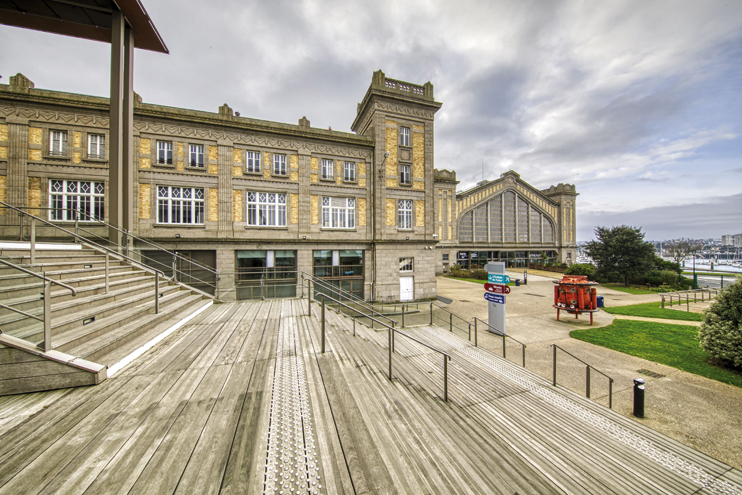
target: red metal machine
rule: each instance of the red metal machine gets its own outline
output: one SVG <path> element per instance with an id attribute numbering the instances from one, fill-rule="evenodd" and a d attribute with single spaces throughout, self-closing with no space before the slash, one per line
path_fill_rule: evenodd
<path id="1" fill-rule="evenodd" d="M 556 285 L 554 289 L 554 306 L 557 310 L 557 319 L 559 321 L 560 311 L 565 311 L 574 314 L 577 319 L 580 313 L 590 313 L 590 324 L 593 325 L 593 313 L 598 312 L 597 303 L 597 289 L 590 286 L 597 285 L 597 282 L 590 282 L 586 276 L 576 275 L 565 275 L 561 281 L 554 281 Z"/>

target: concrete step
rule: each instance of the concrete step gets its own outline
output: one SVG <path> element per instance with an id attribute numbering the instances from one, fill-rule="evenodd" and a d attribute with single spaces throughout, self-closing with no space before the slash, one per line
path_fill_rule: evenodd
<path id="1" fill-rule="evenodd" d="M 78 345 L 72 346 L 68 344 L 61 346 L 69 354 L 81 357 L 89 361 L 111 366 L 171 326 L 207 304 L 212 302 L 197 294 L 193 294 L 188 291 L 181 291 L 184 295 L 170 299 L 169 304 L 161 305 L 161 311 L 158 315 L 153 313 L 153 306 L 147 308 L 148 312 L 138 318 L 123 325 L 113 330 L 102 333 L 96 337 Z"/>

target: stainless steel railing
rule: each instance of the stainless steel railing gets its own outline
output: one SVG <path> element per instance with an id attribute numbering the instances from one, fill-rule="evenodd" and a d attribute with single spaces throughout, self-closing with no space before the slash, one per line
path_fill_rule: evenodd
<path id="1" fill-rule="evenodd" d="M 326 301 L 329 300 L 335 303 L 339 307 L 343 307 L 355 313 L 364 318 L 367 318 L 387 329 L 388 335 L 388 377 L 390 381 L 393 380 L 393 360 L 392 356 L 394 352 L 394 336 L 398 334 L 411 340 L 443 356 L 443 391 L 444 401 L 448 402 L 448 363 L 451 359 L 450 355 L 403 332 L 357 309 L 345 304 L 338 300 L 324 294 L 321 294 L 321 330 L 321 351 L 324 355 L 326 348 Z M 313 299 L 308 290 L 308 316 L 311 316 L 311 306 Z"/>
<path id="2" fill-rule="evenodd" d="M 475 338 L 478 331 L 478 324 L 481 323 L 485 325 L 489 329 L 494 330 L 493 334 L 494 333 L 502 337 L 502 356 L 507 359 L 507 348 L 506 339 L 509 339 L 518 344 L 521 345 L 522 353 L 521 351 L 522 359 L 522 366 L 526 368 L 526 344 L 525 344 L 510 336 L 490 325 L 486 322 L 476 317 L 473 317 L 474 322 L 475 326 Z"/>
<path id="3" fill-rule="evenodd" d="M 62 287 L 71 291 L 73 297 L 77 295 L 76 291 L 73 287 L 58 281 L 46 277 L 43 273 L 39 274 L 19 265 L 0 259 L 0 263 L 4 265 L 20 271 L 37 278 L 43 280 L 44 289 L 42 294 L 43 306 L 43 317 L 39 317 L 10 306 L 0 304 L 0 307 L 39 321 L 43 323 L 43 331 L 44 337 L 43 342 L 39 344 L 45 353 L 53 349 L 52 342 L 51 328 L 52 324 L 51 319 L 51 285 L 56 285 Z"/>
<path id="4" fill-rule="evenodd" d="M 557 348 L 586 366 L 586 376 L 585 380 L 586 384 L 586 397 L 591 398 L 591 369 L 599 373 L 608 379 L 609 383 L 609 408 L 612 408 L 612 392 L 614 379 L 611 377 L 560 347 L 555 344 L 550 344 L 553 350 L 553 362 L 552 385 L 557 386 Z"/>

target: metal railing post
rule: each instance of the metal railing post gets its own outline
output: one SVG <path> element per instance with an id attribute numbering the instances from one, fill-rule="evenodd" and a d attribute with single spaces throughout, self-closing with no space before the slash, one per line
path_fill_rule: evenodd
<path id="1" fill-rule="evenodd" d="M 389 379 L 391 382 L 392 378 L 392 344 L 393 346 L 392 335 L 393 331 L 390 327 L 388 330 L 388 355 L 389 375 Z"/>
<path id="2" fill-rule="evenodd" d="M 312 296 L 311 285 L 311 281 L 312 280 L 308 281 L 308 316 L 312 317 L 311 316 L 311 310 Z"/>
<path id="3" fill-rule="evenodd" d="M 172 261 L 171 265 L 172 273 L 173 280 L 177 282 L 176 260 L 176 258 L 175 253 L 172 257 Z M 261 285 L 262 283 L 262 277 L 261 279 Z"/>
<path id="4" fill-rule="evenodd" d="M 506 336 L 504 332 L 502 335 L 503 353 L 503 358 L 506 358 Z"/>
<path id="5" fill-rule="evenodd" d="M 609 408 L 612 409 L 612 397 L 613 379 L 611 378 L 609 378 Z"/>
<path id="6" fill-rule="evenodd" d="M 522 365 L 525 369 L 526 365 L 526 361 L 525 356 L 526 358 L 526 354 L 525 350 L 526 348 L 525 344 L 522 344 Z"/>
<path id="7" fill-rule="evenodd" d="M 448 356 L 444 355 L 443 357 L 444 361 L 444 401 L 448 403 Z"/>
<path id="8" fill-rule="evenodd" d="M 686 293 L 686 302 L 687 312 L 689 312 L 689 297 L 687 291 Z"/>
<path id="9" fill-rule="evenodd" d="M 553 372 L 552 385 L 556 387 L 557 375 L 557 359 L 556 361 L 557 353 L 557 349 L 555 345 L 551 343 L 551 345 L 553 349 Z"/>
<path id="10" fill-rule="evenodd" d="M 661 297 L 661 308 L 664 308 L 665 302 L 665 298 L 663 294 Z"/>
<path id="11" fill-rule="evenodd" d="M 352 318 L 353 322 L 353 335 L 355 338 L 356 334 L 356 315 L 354 314 Z"/>
<path id="12" fill-rule="evenodd" d="M 19 242 L 23 242 L 23 226 L 24 216 L 23 212 L 18 212 L 19 219 Z"/>
<path id="13" fill-rule="evenodd" d="M 430 306 L 430 324 L 432 327 L 433 323 L 433 304 L 431 301 Z"/>
<path id="14" fill-rule="evenodd" d="M 80 241 L 78 235 L 79 237 L 79 213 L 76 209 L 75 212 L 75 217 L 74 232 L 76 237 L 75 238 L 75 243 L 79 243 Z"/>
<path id="15" fill-rule="evenodd" d="M 44 280 L 44 287 L 43 297 L 44 301 L 44 319 L 43 323 L 44 329 L 44 339 L 43 348 L 44 352 L 52 351 L 51 328 L 51 282 Z"/>
<path id="16" fill-rule="evenodd" d="M 30 235 L 30 260 L 31 266 L 35 266 L 35 250 L 36 228 L 35 217 L 31 216 Z"/>
<path id="17" fill-rule="evenodd" d="M 393 354 L 395 351 L 395 333 L 396 332 L 392 331 L 391 346 L 391 350 Z"/>
<path id="18" fill-rule="evenodd" d="M 474 344 L 476 348 L 477 346 L 478 348 L 478 329 L 476 317 L 474 321 L 475 323 Z"/>
<path id="19" fill-rule="evenodd" d="M 586 367 L 586 397 L 590 399 L 591 381 L 590 367 L 588 364 Z"/>
<path id="20" fill-rule="evenodd" d="M 450 332 L 453 332 L 452 325 L 452 316 L 453 316 L 450 312 L 449 314 L 449 324 Z"/>
<path id="21" fill-rule="evenodd" d="M 401 328 L 404 328 L 405 326 L 405 306 L 406 305 L 402 304 L 402 313 Z"/>
<path id="22" fill-rule="evenodd" d="M 110 252 L 106 251 L 105 256 L 105 293 L 108 294 L 109 292 L 109 253 Z"/>
<path id="23" fill-rule="evenodd" d="M 325 347 L 326 315 L 326 302 L 324 294 L 322 295 L 321 326 L 322 331 L 321 338 L 321 351 L 324 355 L 325 351 Z"/>
<path id="24" fill-rule="evenodd" d="M 469 323 L 468 326 L 468 340 L 471 341 L 471 323 Z"/>
<path id="25" fill-rule="evenodd" d="M 159 314 L 159 276 L 156 272 L 155 277 L 155 314 Z"/>

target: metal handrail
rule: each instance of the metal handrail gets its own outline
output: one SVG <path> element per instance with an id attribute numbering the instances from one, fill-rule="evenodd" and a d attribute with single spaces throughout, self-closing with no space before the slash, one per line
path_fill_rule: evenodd
<path id="1" fill-rule="evenodd" d="M 52 284 L 60 286 L 67 289 L 71 291 L 73 296 L 76 296 L 76 292 L 75 288 L 63 283 L 47 277 L 45 275 L 37 273 L 27 269 L 22 266 L 12 263 L 6 261 L 0 258 L 0 263 L 13 268 L 17 269 L 26 273 L 33 276 L 52 283 Z"/>
<path id="2" fill-rule="evenodd" d="M 103 220 L 97 219 L 82 211 L 74 209 L 66 208 L 36 207 L 25 206 L 26 209 L 47 210 L 62 210 L 75 212 L 77 216 L 81 214 L 87 217 L 87 222 L 102 224 L 102 225 L 115 230 L 135 240 L 149 245 L 176 257 L 186 261 L 195 265 L 218 276 L 217 270 L 202 264 L 190 258 L 183 257 L 175 251 L 171 251 L 158 244 L 146 239 L 140 237 L 126 230 L 110 224 Z M 29 213 L 0 201 L 0 205 L 9 207 L 29 216 L 34 216 Z"/>
<path id="3" fill-rule="evenodd" d="M 475 326 L 475 339 L 478 332 L 478 323 L 476 322 L 481 322 L 491 329 L 495 330 L 495 334 L 502 336 L 503 350 L 503 358 L 506 358 L 506 337 L 521 345 L 522 347 L 522 366 L 526 368 L 526 344 L 523 343 L 499 330 L 483 320 L 474 316 L 473 318 Z"/>
<path id="4" fill-rule="evenodd" d="M 609 408 L 612 408 L 612 391 L 614 379 L 596 368 L 557 345 L 553 343 L 549 345 L 553 348 L 553 368 L 552 385 L 556 387 L 557 375 L 557 349 L 558 349 L 579 361 L 586 366 L 586 397 L 590 399 L 591 379 L 591 375 L 590 370 L 592 369 L 609 379 Z"/>
<path id="5" fill-rule="evenodd" d="M 665 297 L 669 297 L 670 301 L 670 308 L 673 304 L 673 299 L 676 295 L 678 298 L 678 305 L 682 304 L 681 295 L 686 294 L 686 299 L 687 311 L 689 311 L 689 295 L 694 294 L 694 303 L 697 302 L 697 295 L 699 291 L 702 296 L 702 302 L 705 302 L 704 293 L 708 291 L 709 301 L 712 299 L 711 291 L 714 291 L 714 296 L 718 296 L 719 289 L 706 287 L 708 288 L 703 288 L 680 291 L 676 291 L 661 293 L 657 293 L 661 298 L 661 308 L 665 308 Z"/>
<path id="6" fill-rule="evenodd" d="M 321 284 L 319 285 L 339 294 L 352 296 L 349 299 L 353 299 L 355 304 L 357 304 L 363 308 L 368 310 L 373 314 L 377 315 L 393 323 L 392 326 L 396 326 L 396 321 L 377 311 L 371 306 L 367 304 L 355 295 L 331 284 L 324 280 L 308 273 L 303 271 L 296 271 L 302 274 L 302 280 L 307 278 L 312 282 Z M 308 286 L 308 291 L 312 288 Z"/>
<path id="7" fill-rule="evenodd" d="M 431 350 L 443 355 L 444 359 L 444 401 L 448 402 L 448 363 L 451 359 L 451 355 L 413 337 L 368 315 L 337 300 L 324 294 L 321 294 L 322 300 L 321 305 L 322 309 L 321 322 L 321 352 L 325 354 L 326 326 L 325 312 L 326 308 L 326 300 L 328 299 L 339 305 L 357 313 L 362 317 L 368 318 L 387 328 L 389 339 L 389 343 L 388 347 L 389 353 L 388 359 L 389 365 L 389 380 L 393 380 L 392 365 L 392 355 L 394 351 L 394 334 L 397 333 Z M 311 308 L 312 298 L 308 290 L 308 315 L 311 316 Z M 304 284 L 304 278 L 301 283 Z"/>
<path id="8" fill-rule="evenodd" d="M 0 263 L 28 274 L 41 279 L 44 281 L 44 285 L 42 297 L 43 303 L 43 318 L 30 314 L 18 309 L 2 304 L 0 306 L 4 308 L 15 312 L 24 316 L 32 318 L 42 322 L 43 326 L 44 340 L 39 346 L 46 352 L 52 350 L 51 329 L 51 285 L 55 284 L 70 290 L 74 298 L 77 293 L 75 289 L 68 285 L 49 278 L 42 273 L 41 275 L 18 265 L 0 259 Z"/>

